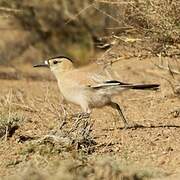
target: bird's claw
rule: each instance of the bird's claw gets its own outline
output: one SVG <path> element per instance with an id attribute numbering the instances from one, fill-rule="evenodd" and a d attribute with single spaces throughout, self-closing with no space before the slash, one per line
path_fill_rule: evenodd
<path id="1" fill-rule="evenodd" d="M 90 113 L 82 112 L 72 115 L 76 118 L 81 119 L 85 118 L 86 119 L 90 117 Z"/>
<path id="2" fill-rule="evenodd" d="M 144 126 L 137 123 L 130 123 L 132 124 L 127 123 L 125 125 L 124 123 L 124 128 L 122 129 L 134 129 L 143 127 Z"/>
<path id="3" fill-rule="evenodd" d="M 124 128 L 125 130 L 131 128 L 132 126 L 128 123 L 124 124 L 123 130 Z"/>

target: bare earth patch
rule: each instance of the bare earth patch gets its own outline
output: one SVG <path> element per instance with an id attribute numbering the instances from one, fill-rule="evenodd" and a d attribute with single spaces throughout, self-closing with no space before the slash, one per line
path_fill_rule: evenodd
<path id="1" fill-rule="evenodd" d="M 71 116 L 74 113 L 78 113 L 79 109 L 73 105 L 64 105 L 56 83 L 54 80 L 49 81 L 45 78 L 39 81 L 35 81 L 31 78 L 18 80 L 0 80 L 0 114 L 6 113 L 13 116 L 14 112 L 19 115 L 23 115 L 24 119 L 18 126 L 10 137 L 1 136 L 0 151 L 0 175 L 3 176 L 18 174 L 23 180 L 28 176 L 36 176 L 40 179 L 49 178 L 57 179 L 64 176 L 67 179 L 72 179 L 76 176 L 86 179 L 104 178 L 109 179 L 113 177 L 119 178 L 136 179 L 147 179 L 151 178 L 162 179 L 169 179 L 178 176 L 180 171 L 179 165 L 180 163 L 180 142 L 179 138 L 180 130 L 180 117 L 177 111 L 179 107 L 179 97 L 173 93 L 171 86 L 164 78 L 169 76 L 168 73 L 161 70 L 156 67 L 149 61 L 132 59 L 119 61 L 113 64 L 113 68 L 117 71 L 121 80 L 126 82 L 153 83 L 161 83 L 161 88 L 157 91 L 130 91 L 124 92 L 115 99 L 121 106 L 125 115 L 131 124 L 137 124 L 139 125 L 129 129 L 122 129 L 123 125 L 117 114 L 111 108 L 95 109 L 90 120 L 85 120 L 88 124 L 84 124 Z M 32 75 L 35 71 L 27 68 Z M 47 71 L 46 76 L 52 79 Z M 9 178 L 15 178 L 14 176 Z"/>

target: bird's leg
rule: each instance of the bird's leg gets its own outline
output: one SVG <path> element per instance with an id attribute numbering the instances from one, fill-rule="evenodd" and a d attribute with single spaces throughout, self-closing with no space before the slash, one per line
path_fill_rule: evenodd
<path id="1" fill-rule="evenodd" d="M 64 126 L 65 125 L 67 124 L 68 112 L 66 107 L 63 103 L 61 106 L 63 113 L 62 120 L 61 118 L 61 123 L 59 129 L 62 129 Z"/>
<path id="2" fill-rule="evenodd" d="M 81 114 L 82 118 L 89 118 L 91 113 L 91 111 L 87 104 L 81 104 L 81 107 L 83 111 Z"/>
<path id="3" fill-rule="evenodd" d="M 122 119 L 124 123 L 124 127 L 127 128 L 128 127 L 128 123 L 126 119 L 123 114 L 123 113 L 120 107 L 117 103 L 111 102 L 110 105 L 112 108 L 117 110 Z"/>

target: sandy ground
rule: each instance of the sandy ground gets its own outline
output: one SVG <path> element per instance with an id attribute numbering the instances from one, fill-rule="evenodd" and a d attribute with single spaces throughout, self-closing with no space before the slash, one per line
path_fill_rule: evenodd
<path id="1" fill-rule="evenodd" d="M 180 141 L 179 137 L 180 131 L 180 117 L 177 112 L 180 107 L 179 101 L 179 97 L 174 94 L 170 85 L 164 78 L 170 77 L 168 72 L 159 69 L 153 65 L 151 61 L 145 60 L 130 59 L 117 62 L 112 66 L 118 73 L 121 80 L 126 82 L 149 83 L 161 83 L 161 88 L 157 91 L 126 91 L 113 99 L 120 104 L 125 115 L 130 123 L 142 125 L 136 128 L 123 129 L 123 123 L 118 118 L 118 114 L 108 107 L 101 109 L 94 109 L 92 116 L 92 135 L 95 139 L 97 144 L 93 153 L 88 157 L 92 158 L 96 156 L 112 156 L 120 159 L 123 163 L 137 167 L 154 169 L 167 173 L 169 179 L 174 178 L 180 173 Z M 25 119 L 20 126 L 11 137 L 6 140 L 2 140 L 0 146 L 0 175 L 3 176 L 19 172 L 27 165 L 29 161 L 35 158 L 34 153 L 30 152 L 25 152 L 29 144 L 28 140 L 22 144 L 17 140 L 21 135 L 33 138 L 37 138 L 41 137 L 57 127 L 61 123 L 58 117 L 58 110 L 61 117 L 62 115 L 62 103 L 60 94 L 55 80 L 48 82 L 42 75 L 42 80 L 23 79 L 21 80 L 0 80 L 0 101 L 1 113 L 6 111 L 11 113 L 15 112 L 23 115 Z M 39 166 L 44 167 L 46 160 L 40 155 L 36 157 L 36 161 L 40 160 Z M 71 105 L 66 107 L 73 112 L 81 111 L 78 107 Z M 63 156 L 52 155 L 47 158 L 49 160 L 60 158 Z M 29 72 L 32 74 L 37 72 L 29 67 Z M 46 71 L 47 77 L 51 73 Z"/>

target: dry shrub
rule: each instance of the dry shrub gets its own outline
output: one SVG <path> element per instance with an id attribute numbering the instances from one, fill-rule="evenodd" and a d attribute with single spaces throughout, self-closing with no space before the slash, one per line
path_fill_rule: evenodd
<path id="1" fill-rule="evenodd" d="M 24 115 L 21 113 L 20 113 L 13 109 L 13 94 L 11 90 L 10 90 L 6 96 L 4 96 L 0 97 L 0 138 L 3 139 L 7 140 L 7 138 L 12 137 L 15 132 L 20 126 L 24 121 L 25 119 Z"/>
<path id="2" fill-rule="evenodd" d="M 161 50 L 164 44 L 172 44 L 180 42 L 180 2 L 177 0 L 172 1 L 170 0 L 159 1 L 161 0 L 150 1 L 134 0 L 124 2 L 120 0 L 113 1 L 89 0 L 83 1 L 79 0 L 75 1 L 71 0 L 68 1 L 64 0 L 56 0 L 52 2 L 48 0 L 42 2 L 33 0 L 31 1 L 11 1 L 1 0 L 0 5 L 4 8 L 8 8 L 7 13 L 13 15 L 16 19 L 19 28 L 30 32 L 25 44 L 21 48 L 23 52 L 30 46 L 43 50 L 44 56 L 47 56 L 61 54 L 65 54 L 84 61 L 92 55 L 94 46 L 101 42 L 101 37 L 105 35 L 109 35 L 113 32 L 118 35 L 137 35 L 142 37 L 148 37 L 154 41 L 160 43 Z M 18 50 L 19 55 L 23 53 Z M 8 59 L 12 59 L 10 55 Z M 10 7 L 12 11 L 9 10 Z"/>
<path id="3" fill-rule="evenodd" d="M 48 155 L 49 153 L 54 154 L 60 154 L 66 152 L 70 152 L 76 151 L 85 154 L 91 154 L 93 153 L 95 148 L 96 142 L 91 134 L 91 128 L 92 126 L 90 118 L 79 117 L 75 119 L 73 124 L 72 122 L 70 128 L 67 122 L 62 126 L 59 128 L 55 128 L 58 130 L 53 130 L 48 134 L 35 140 L 30 142 L 29 145 L 25 151 L 25 153 L 32 153 L 37 152 L 44 156 L 44 155 Z"/>
<path id="4" fill-rule="evenodd" d="M 82 20 L 74 21 L 75 14 L 82 8 L 82 9 L 90 2 L 82 3 L 78 0 L 76 4 L 74 1 L 60 1 L 56 0 L 51 3 L 51 1 L 44 1 L 43 3 L 40 1 L 33 1 L 29 2 L 25 1 L 18 1 L 14 2 L 6 1 L 1 1 L 0 4 L 4 7 L 21 10 L 20 13 L 12 13 L 16 20 L 17 27 L 22 31 L 30 32 L 26 41 L 23 51 L 27 50 L 28 46 L 32 46 L 41 50 L 44 57 L 57 55 L 60 54 L 65 54 L 69 56 L 72 56 L 77 59 L 86 59 L 93 53 L 92 38 L 90 33 L 84 26 Z M 66 24 L 67 20 L 73 20 Z M 12 59 L 10 55 L 8 59 Z"/>
<path id="5" fill-rule="evenodd" d="M 55 168 L 54 166 L 53 172 L 49 173 L 44 169 L 39 168 L 32 163 L 30 163 L 28 168 L 27 168 L 18 175 L 18 174 L 12 177 L 5 178 L 3 179 L 26 180 L 48 180 L 52 179 L 55 180 L 74 180 L 78 179 L 85 180 L 107 180 L 112 179 L 116 180 L 120 179 L 125 180 L 142 180 L 156 178 L 163 178 L 167 176 L 167 174 L 159 171 L 158 170 L 146 169 L 141 169 L 135 168 L 132 166 L 128 167 L 123 165 L 120 161 L 116 160 L 115 159 L 106 157 L 106 158 L 99 157 L 99 158 L 93 160 L 85 161 L 81 161 L 77 159 L 75 160 L 67 160 L 61 161 Z"/>
<path id="6" fill-rule="evenodd" d="M 127 10 L 126 16 L 127 18 L 127 22 L 128 22 L 133 26 L 139 29 L 144 33 L 150 35 L 154 40 L 155 41 L 159 41 L 165 43 L 169 43 L 180 42 L 180 2 L 177 0 L 171 1 L 167 0 L 159 1 L 161 0 L 149 1 L 144 1 L 136 0 Z"/>
<path id="7" fill-rule="evenodd" d="M 12 113 L 10 114 L 0 114 L 0 136 L 1 140 L 2 138 L 6 140 L 7 140 L 8 137 L 12 137 L 12 136 L 19 127 L 22 122 L 23 122 L 24 118 L 22 115 L 18 115 L 17 113 Z"/>

